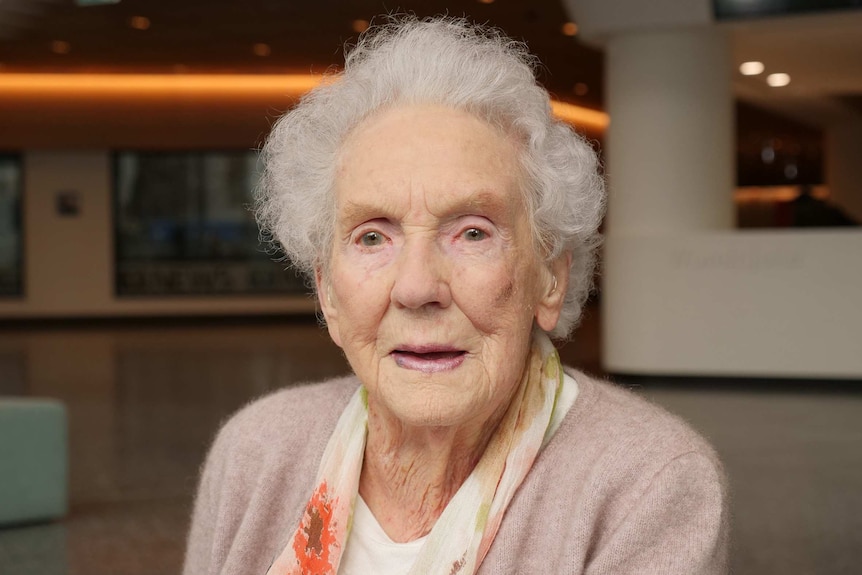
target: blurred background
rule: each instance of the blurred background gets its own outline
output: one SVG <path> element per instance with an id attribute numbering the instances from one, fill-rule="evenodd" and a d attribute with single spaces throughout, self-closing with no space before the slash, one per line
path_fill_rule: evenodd
<path id="1" fill-rule="evenodd" d="M 345 373 L 350 369 L 317 320 L 305 282 L 261 242 L 249 206 L 258 171 L 257 151 L 274 120 L 343 61 L 343 49 L 385 13 L 443 14 L 489 23 L 526 42 L 542 62 L 537 76 L 552 94 L 555 113 L 584 135 L 601 154 L 609 184 L 609 209 L 597 291 L 573 339 L 559 348 L 565 362 L 625 385 L 681 415 L 712 441 L 724 459 L 731 482 L 734 574 L 857 574 L 862 544 L 862 188 L 862 4 L 859 0 L 575 0 L 343 1 L 0 0 L 0 574 L 178 574 L 199 467 L 219 423 L 247 401 L 275 389 Z"/>

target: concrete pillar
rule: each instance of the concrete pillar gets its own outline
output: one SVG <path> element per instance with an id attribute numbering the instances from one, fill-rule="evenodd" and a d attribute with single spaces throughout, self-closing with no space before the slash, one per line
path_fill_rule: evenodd
<path id="1" fill-rule="evenodd" d="M 725 229 L 733 227 L 734 146 L 730 51 L 724 33 L 717 28 L 697 27 L 678 29 L 628 32 L 613 35 L 605 42 L 607 108 L 611 121 L 606 140 L 609 186 L 608 234 L 662 234 L 670 232 Z"/>
<path id="2" fill-rule="evenodd" d="M 723 31 L 709 26 L 687 26 L 644 30 L 626 30 L 609 35 L 605 41 L 607 110 L 611 119 L 606 138 L 607 171 L 609 182 L 609 203 L 603 269 L 603 364 L 608 371 L 626 373 L 673 373 L 679 368 L 678 361 L 664 353 L 668 346 L 676 350 L 690 331 L 674 329 L 671 323 L 691 317 L 691 309 L 678 299 L 667 301 L 668 287 L 662 280 L 672 275 L 653 263 L 687 258 L 671 252 L 684 247 L 698 234 L 732 229 L 734 225 L 733 189 L 735 185 L 734 127 L 730 49 Z"/>
<path id="3" fill-rule="evenodd" d="M 826 182 L 829 187 L 832 201 L 857 221 L 862 222 L 862 120 L 858 120 L 828 127 L 825 132 L 825 153 Z"/>
<path id="4" fill-rule="evenodd" d="M 724 28 L 714 26 L 711 0 L 564 0 L 584 39 L 604 47 L 606 56 L 607 108 L 611 121 L 605 140 L 610 191 L 602 279 L 602 366 L 611 373 L 675 375 L 859 378 L 862 373 L 858 342 L 862 339 L 862 309 L 857 304 L 862 288 L 862 237 L 857 232 L 739 233 L 733 230 L 734 151 L 731 52 Z M 836 200 L 860 216 L 862 131 L 837 130 L 830 134 L 829 173 Z M 811 298 L 814 293 L 827 294 L 812 307 Z"/>

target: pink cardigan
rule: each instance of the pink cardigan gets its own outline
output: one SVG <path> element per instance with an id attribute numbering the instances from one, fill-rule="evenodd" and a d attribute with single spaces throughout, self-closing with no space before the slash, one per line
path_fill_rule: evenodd
<path id="1" fill-rule="evenodd" d="M 711 447 L 682 421 L 628 391 L 567 368 L 579 385 L 579 396 L 550 443 L 545 447 L 510 505 L 495 540 L 479 571 L 482 575 L 517 574 L 644 574 L 681 575 L 727 573 L 728 518 L 725 480 L 719 460 Z M 359 383 L 352 377 L 282 390 L 250 404 L 231 418 L 218 434 L 203 468 L 185 559 L 184 575 L 244 574 L 262 575 L 295 529 L 312 488 L 319 460 L 341 411 Z"/>

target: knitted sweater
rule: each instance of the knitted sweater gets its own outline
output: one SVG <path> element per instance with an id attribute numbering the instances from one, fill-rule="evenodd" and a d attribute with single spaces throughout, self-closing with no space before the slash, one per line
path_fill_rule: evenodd
<path id="1" fill-rule="evenodd" d="M 681 575 L 726 573 L 728 535 L 725 484 L 720 463 L 710 446 L 682 421 L 624 389 L 568 369 L 579 385 L 579 396 L 554 436 L 543 450 L 508 507 L 496 538 L 478 572 L 483 575 L 516 574 L 644 574 Z M 250 404 L 230 419 L 220 431 L 207 458 L 199 486 L 185 560 L 184 575 L 244 574 L 263 575 L 295 530 L 312 489 L 321 456 L 341 412 L 359 383 L 353 376 L 317 384 L 285 389 Z"/>

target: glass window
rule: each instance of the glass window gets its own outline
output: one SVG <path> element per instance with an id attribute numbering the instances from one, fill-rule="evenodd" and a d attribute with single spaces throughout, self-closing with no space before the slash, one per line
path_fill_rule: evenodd
<path id="1" fill-rule="evenodd" d="M 121 296 L 144 295 L 306 293 L 304 283 L 285 262 L 276 262 L 259 241 L 257 225 L 250 210 L 251 192 L 257 181 L 257 153 L 248 151 L 204 152 L 143 152 L 123 151 L 115 155 L 116 291 Z"/>
<path id="2" fill-rule="evenodd" d="M 21 200 L 21 156 L 9 154 L 0 154 L 0 297 L 22 295 L 22 223 Z"/>
<path id="3" fill-rule="evenodd" d="M 795 14 L 816 13 L 823 13 L 838 10 L 851 10 L 858 9 L 860 0 L 713 0 L 713 10 L 717 20 L 732 20 L 763 17 L 768 16 L 779 16 Z"/>

